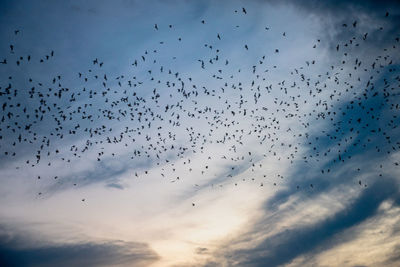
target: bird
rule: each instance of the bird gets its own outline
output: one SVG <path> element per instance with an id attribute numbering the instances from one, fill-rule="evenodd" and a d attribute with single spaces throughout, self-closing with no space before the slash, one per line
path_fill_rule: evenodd
<path id="1" fill-rule="evenodd" d="M 76 188 L 79 183 L 70 183 L 57 171 L 57 161 L 72 169 L 77 162 L 89 157 L 100 169 L 110 159 L 124 161 L 125 157 L 141 166 L 142 162 L 150 162 L 162 170 L 158 174 L 141 167 L 131 173 L 132 178 L 139 179 L 152 176 L 168 179 L 173 187 L 183 183 L 190 177 L 213 177 L 219 173 L 219 159 L 227 169 L 224 182 L 213 182 L 213 190 L 221 190 L 230 186 L 237 188 L 246 183 L 252 184 L 261 190 L 270 187 L 277 191 L 282 190 L 281 183 L 257 174 L 267 169 L 270 159 L 289 164 L 302 164 L 306 167 L 320 165 L 332 158 L 318 173 L 323 182 L 333 183 L 337 167 L 346 162 L 357 162 L 351 157 L 358 148 L 360 154 L 369 149 L 378 155 L 398 151 L 398 139 L 393 133 L 397 127 L 397 112 L 400 108 L 397 99 L 396 87 L 399 82 L 396 57 L 399 37 L 386 28 L 372 33 L 369 38 L 375 37 L 390 40 L 382 49 L 372 48 L 372 43 L 366 41 L 368 33 L 360 34 L 352 28 L 363 29 L 363 23 L 349 17 L 349 25 L 340 23 L 334 25 L 347 39 L 339 39 L 311 39 L 313 52 L 304 51 L 304 61 L 285 70 L 279 60 L 275 62 L 272 57 L 284 56 L 293 41 L 286 38 L 279 38 L 283 45 L 248 48 L 254 43 L 246 39 L 239 39 L 237 47 L 227 49 L 220 40 L 222 34 L 225 41 L 238 23 L 227 19 L 228 27 L 223 31 L 207 17 L 208 26 L 200 27 L 204 33 L 211 32 L 204 42 L 190 42 L 190 48 L 174 28 L 168 32 L 170 39 L 163 40 L 159 37 L 152 43 L 126 57 L 129 66 L 112 69 L 103 55 L 91 53 L 91 57 L 83 59 L 78 69 L 66 70 L 54 68 L 54 64 L 63 64 L 56 47 L 43 48 L 44 53 L 34 50 L 28 55 L 19 50 L 26 28 L 9 42 L 13 43 L 2 62 L 3 84 L 0 90 L 0 105 L 2 112 L 0 116 L 0 151 L 3 158 L 16 162 L 23 150 L 27 172 L 41 173 L 42 169 L 51 171 L 34 180 L 41 185 L 47 180 Z M 313 193 L 320 189 L 310 177 L 301 184 L 295 180 L 289 181 L 289 188 L 299 194 L 309 185 Z M 318 51 L 321 44 L 328 44 L 324 49 L 333 55 L 331 64 L 325 65 Z M 278 26 L 265 27 L 266 34 L 286 37 L 286 32 Z M 185 69 L 178 65 L 187 48 L 194 56 L 184 58 L 193 67 Z M 38 60 L 40 64 L 41 80 L 24 70 L 36 69 Z M 243 180 L 240 174 L 243 162 L 251 176 Z M 213 145 L 221 147 L 222 155 L 215 155 L 210 149 Z M 351 186 L 365 185 L 357 176 Z M 361 175 L 364 169 L 356 164 L 353 171 Z M 325 129 L 311 128 L 321 122 L 326 123 Z M 274 179 L 287 179 L 278 171 Z M 393 112 L 386 116 L 382 115 L 385 108 Z M 197 155 L 204 156 L 204 160 L 193 161 Z M 197 180 L 194 188 L 203 188 Z M 250 16 L 243 16 L 241 20 L 248 21 Z M 244 6 L 241 13 L 248 14 Z M 155 35 L 153 28 L 146 29 Z M 361 55 L 369 53 L 368 59 Z M 239 7 L 235 13 L 241 14 Z"/>

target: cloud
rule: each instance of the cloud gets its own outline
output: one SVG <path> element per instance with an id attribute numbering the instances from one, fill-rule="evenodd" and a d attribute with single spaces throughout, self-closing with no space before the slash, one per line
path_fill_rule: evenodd
<path id="1" fill-rule="evenodd" d="M 400 3 L 395 0 L 385 0 L 381 1 L 371 0 L 355 0 L 351 1 L 341 0 L 332 0 L 322 1 L 314 0 L 300 1 L 287 0 L 283 1 L 269 0 L 265 2 L 276 4 L 289 4 L 294 6 L 297 8 L 305 10 L 305 11 L 320 15 L 324 14 L 324 15 L 328 14 L 334 16 L 345 17 L 349 13 L 360 13 L 364 12 L 367 13 L 380 14 L 381 16 L 385 16 L 386 12 L 395 11 L 400 7 Z M 394 15 L 399 15 L 395 13 Z"/>
<path id="2" fill-rule="evenodd" d="M 7 231 L 2 226 L 0 238 L 0 265 L 5 266 L 97 266 L 123 265 L 134 266 L 145 266 L 159 259 L 159 256 L 144 243 L 116 241 L 93 242 L 65 244 L 42 244 L 38 247 L 34 245 L 35 241 L 19 234 L 15 235 Z M 25 245 L 30 242 L 30 246 Z"/>
<path id="3" fill-rule="evenodd" d="M 106 187 L 114 188 L 122 190 L 124 189 L 124 186 L 120 184 L 116 183 L 110 183 L 106 185 L 108 186 Z"/>
<path id="4" fill-rule="evenodd" d="M 393 34 L 398 34 L 397 30 L 400 26 L 400 2 L 395 0 L 385 0 L 381 1 L 371 0 L 356 0 L 351 1 L 341 0 L 337 1 L 333 0 L 323 1 L 314 0 L 302 1 L 295 1 L 291 0 L 281 1 L 272 0 L 266 2 L 281 5 L 288 5 L 292 6 L 297 10 L 302 11 L 308 15 L 314 15 L 320 18 L 319 23 L 325 24 L 324 28 L 330 28 L 323 33 L 326 37 L 330 36 L 331 41 L 348 40 L 354 36 L 359 37 L 366 32 L 369 32 L 368 44 L 376 47 L 380 47 L 385 44 L 389 40 L 393 40 Z M 385 32 L 379 31 L 379 25 L 385 27 Z M 357 21 L 357 26 L 355 29 L 352 25 L 354 21 Z M 389 12 L 389 16 L 386 18 L 386 12 Z M 343 27 L 342 24 L 347 24 L 347 27 Z"/>
<path id="5" fill-rule="evenodd" d="M 394 266 L 396 264 L 400 263 L 400 245 L 397 245 L 393 248 L 392 253 L 393 256 L 389 257 L 385 262 L 385 265 L 388 266 Z"/>
<path id="6" fill-rule="evenodd" d="M 229 262 L 235 266 L 276 266 L 289 263 L 295 258 L 304 254 L 320 251 L 327 248 L 328 245 L 333 246 L 329 242 L 335 235 L 349 228 L 354 226 L 375 215 L 381 203 L 385 201 L 399 197 L 399 189 L 395 179 L 387 179 L 379 181 L 370 186 L 356 199 L 348 206 L 342 210 L 323 220 L 315 223 L 298 227 L 294 227 L 278 233 L 267 238 L 254 248 L 232 251 L 226 256 Z M 355 238 L 354 236 L 349 238 Z"/>

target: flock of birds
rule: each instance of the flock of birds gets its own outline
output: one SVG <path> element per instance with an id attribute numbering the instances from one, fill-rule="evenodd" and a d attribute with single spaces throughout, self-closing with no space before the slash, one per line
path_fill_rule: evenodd
<path id="1" fill-rule="evenodd" d="M 371 147 L 377 153 L 390 154 L 400 148 L 396 135 L 398 122 L 400 80 L 393 56 L 398 54 L 399 36 L 393 36 L 390 46 L 378 49 L 380 54 L 373 54 L 370 62 L 363 62 L 357 58 L 358 52 L 368 48 L 367 44 L 371 34 L 365 33 L 357 36 L 358 21 L 342 24 L 343 29 L 356 33 L 352 38 L 328 48 L 335 55 L 336 63 L 327 69 L 309 70 L 319 64 L 318 59 L 310 60 L 288 72 L 284 81 L 270 83 L 271 76 L 280 67 L 268 65 L 269 54 L 263 55 L 248 69 L 235 68 L 239 64 L 225 57 L 219 43 L 224 36 L 222 32 L 215 32 L 215 39 L 197 48 L 209 50 L 209 56 L 196 60 L 197 72 L 209 78 L 204 81 L 197 80 L 188 73 L 180 73 L 173 70 L 174 56 L 169 67 L 158 62 L 158 50 L 147 51 L 132 61 L 130 67 L 135 74 L 114 75 L 103 71 L 106 63 L 98 58 L 94 58 L 89 69 L 75 73 L 76 79 L 74 88 L 64 85 L 62 74 L 39 81 L 29 77 L 25 80 L 11 76 L 1 80 L 0 89 L 0 143 L 1 161 L 7 162 L 23 160 L 24 164 L 16 168 L 53 167 L 53 161 L 60 161 L 64 164 L 72 164 L 86 154 L 99 164 L 114 157 L 128 155 L 130 162 L 150 162 L 161 167 L 160 176 L 176 182 L 184 178 L 174 174 L 176 170 L 175 159 L 184 159 L 183 166 L 188 174 L 211 175 L 210 164 L 215 159 L 215 155 L 206 150 L 208 146 L 221 145 L 226 151 L 222 158 L 231 169 L 225 174 L 231 178 L 239 162 L 246 162 L 253 171 L 257 168 L 262 171 L 264 166 L 260 163 L 263 158 L 273 157 L 279 160 L 310 162 L 328 158 L 333 160 L 330 167 L 321 170 L 321 175 L 327 174 L 339 163 L 351 160 L 351 156 Z M 0 63 L 1 72 L 5 73 L 9 69 L 21 68 L 32 63 L 44 64 L 57 59 L 57 52 L 50 49 L 48 53 L 42 56 L 21 54 L 16 44 L 24 34 L 23 28 L 14 31 L 15 38 L 4 53 Z M 317 134 L 311 133 L 312 121 L 321 121 L 334 131 L 322 131 Z M 140 167 L 131 174 L 137 177 L 149 175 L 145 167 Z M 200 154 L 205 155 L 205 162 L 194 162 L 191 157 Z M 258 185 L 263 186 L 272 182 L 264 175 Z M 277 48 L 271 51 L 272 55 L 279 57 L 283 49 Z M 243 8 L 234 12 L 245 17 L 248 12 Z M 252 49 L 248 44 L 243 44 L 241 54 Z M 154 24 L 154 31 L 164 31 L 163 25 Z M 36 174 L 38 183 L 47 177 Z M 315 40 L 314 49 L 325 40 Z M 63 180 L 63 176 L 55 175 L 50 179 Z M 280 38 L 287 38 L 288 32 L 279 33 Z M 299 152 L 301 146 L 309 148 L 306 152 Z M 79 181 L 74 180 L 70 186 L 79 186 Z M 283 136 L 288 136 L 291 142 L 282 141 Z M 357 183 L 363 187 L 368 186 L 361 180 Z M 381 26 L 374 34 L 385 31 Z M 166 25 L 167 30 L 172 29 L 174 25 Z M 316 190 L 314 184 L 309 184 L 309 188 Z M 274 31 L 269 27 L 265 27 L 266 32 Z M 389 118 L 384 111 L 391 110 Z M 238 186 L 239 181 L 233 181 L 233 185 Z M 390 17 L 388 12 L 381 17 Z M 208 24 L 204 19 L 199 24 Z M 259 149 L 264 151 L 260 158 Z M 284 175 L 276 174 L 281 180 Z M 184 41 L 178 36 L 178 43 Z M 158 45 L 164 45 L 162 39 Z"/>

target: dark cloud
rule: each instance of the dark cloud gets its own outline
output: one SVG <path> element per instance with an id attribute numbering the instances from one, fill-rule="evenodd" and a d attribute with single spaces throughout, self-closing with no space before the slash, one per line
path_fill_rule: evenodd
<path id="1" fill-rule="evenodd" d="M 380 204 L 384 201 L 389 199 L 393 199 L 399 196 L 399 189 L 395 179 L 388 179 L 378 181 L 363 191 L 359 197 L 352 202 L 349 206 L 330 217 L 320 222 L 302 227 L 296 227 L 279 233 L 266 239 L 259 245 L 252 249 L 244 249 L 230 253 L 227 257 L 230 262 L 237 266 L 276 266 L 289 263 L 295 258 L 300 255 L 319 252 L 336 244 L 332 240 L 335 235 L 358 224 L 375 215 Z M 343 242 L 342 238 L 339 242 Z"/>
<path id="2" fill-rule="evenodd" d="M 61 266 L 106 266 L 124 264 L 131 266 L 144 266 L 159 259 L 159 256 L 144 243 L 116 241 L 78 243 L 74 244 L 48 245 L 41 245 L 40 242 L 34 246 L 35 241 L 24 235 L 15 235 L 2 228 L 0 238 L 0 266 Z M 25 245 L 30 242 L 30 246 Z"/>

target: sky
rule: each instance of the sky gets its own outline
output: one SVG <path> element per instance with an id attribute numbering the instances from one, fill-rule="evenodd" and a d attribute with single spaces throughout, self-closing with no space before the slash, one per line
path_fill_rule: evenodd
<path id="1" fill-rule="evenodd" d="M 0 1 L 0 256 L 0 266 L 357 266 L 400 266 L 400 136 L 398 111 L 400 107 L 400 3 L 396 1 L 316 1 L 273 0 L 227 1 L 186 0 L 48 1 Z"/>

